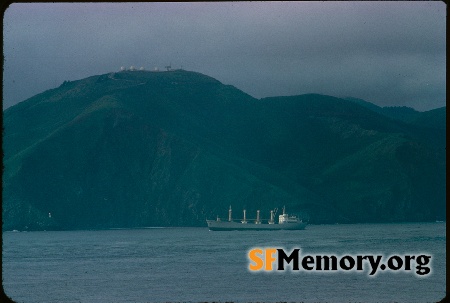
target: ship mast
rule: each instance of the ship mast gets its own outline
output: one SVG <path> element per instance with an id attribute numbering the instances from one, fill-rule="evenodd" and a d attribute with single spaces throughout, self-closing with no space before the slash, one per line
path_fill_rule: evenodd
<path id="1" fill-rule="evenodd" d="M 245 224 L 246 222 L 247 224 L 246 217 L 246 211 L 244 208 L 243 213 L 243 220 L 240 222 Z"/>
<path id="2" fill-rule="evenodd" d="M 267 223 L 271 224 L 274 224 L 274 210 L 271 210 L 270 213 L 270 221 Z"/>

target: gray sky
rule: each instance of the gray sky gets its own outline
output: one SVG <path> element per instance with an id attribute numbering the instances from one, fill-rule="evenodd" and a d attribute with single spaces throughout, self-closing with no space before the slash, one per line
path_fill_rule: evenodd
<path id="1" fill-rule="evenodd" d="M 7 108 L 36 94 L 58 86 L 65 80 L 74 80 L 118 70 L 122 66 L 142 66 L 149 70 L 157 66 L 161 69 L 168 64 L 212 76 L 225 84 L 231 84 L 257 98 L 272 96 L 318 93 L 341 97 L 352 96 L 383 106 L 409 106 L 421 111 L 445 106 L 446 82 L 446 5 L 442 2 L 280 2 L 170 3 L 17 3 L 10 6 L 4 13 L 4 56 L 3 109 Z"/>

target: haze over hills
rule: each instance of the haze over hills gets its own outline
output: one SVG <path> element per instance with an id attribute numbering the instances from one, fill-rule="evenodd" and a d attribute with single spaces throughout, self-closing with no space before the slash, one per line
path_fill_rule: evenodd
<path id="1" fill-rule="evenodd" d="M 339 223 L 429 221 L 445 219 L 445 151 L 446 145 L 445 108 L 422 112 L 401 108 L 381 108 L 363 101 L 314 94 L 256 99 L 230 85 L 225 85 L 210 77 L 194 72 L 177 70 L 165 72 L 125 71 L 95 76 L 76 81 L 64 82 L 60 87 L 41 93 L 4 111 L 3 229 L 9 230 L 110 228 L 154 226 L 206 226 L 205 218 L 225 217 L 230 204 L 237 219 L 245 207 L 249 215 L 259 209 L 268 216 L 270 209 L 286 205 L 287 210 L 309 218 L 311 223 Z"/>

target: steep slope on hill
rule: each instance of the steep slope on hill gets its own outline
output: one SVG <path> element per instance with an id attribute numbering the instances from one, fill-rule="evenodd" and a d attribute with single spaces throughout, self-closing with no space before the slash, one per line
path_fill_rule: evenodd
<path id="1" fill-rule="evenodd" d="M 338 222 L 382 222 L 442 219 L 445 208 L 445 134 L 445 127 L 430 140 L 430 133 L 423 125 L 434 117 L 433 112 L 415 124 L 397 121 L 350 101 L 327 96 L 311 95 L 255 99 L 241 91 L 202 74 L 180 70 L 167 72 L 130 71 L 101 75 L 64 83 L 58 88 L 47 91 L 4 111 L 4 129 L 3 220 L 5 229 L 67 229 L 154 226 L 203 226 L 205 220 L 225 213 L 229 205 L 238 210 L 244 207 L 251 213 L 259 209 L 264 213 L 275 207 L 287 206 L 290 211 L 302 213 L 315 223 Z"/>

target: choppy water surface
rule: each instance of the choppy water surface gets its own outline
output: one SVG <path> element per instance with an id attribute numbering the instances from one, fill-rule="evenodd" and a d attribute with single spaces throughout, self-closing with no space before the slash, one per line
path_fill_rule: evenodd
<path id="1" fill-rule="evenodd" d="M 435 302 L 445 297 L 445 246 L 446 240 L 445 223 L 419 223 L 411 224 L 323 225 L 309 226 L 304 231 L 254 231 L 212 232 L 205 228 L 166 228 L 125 230 L 38 232 L 3 232 L 3 286 L 7 295 L 17 302 L 131 302 L 206 301 L 325 302 Z M 302 271 L 266 272 L 249 272 L 247 253 L 252 247 L 283 247 L 288 251 L 296 246 L 304 254 L 381 254 L 387 256 L 394 254 L 416 254 L 426 253 L 432 255 L 432 274 L 420 278 L 412 272 L 381 272 L 370 278 L 367 272 L 331 272 L 314 273 Z"/>

